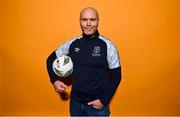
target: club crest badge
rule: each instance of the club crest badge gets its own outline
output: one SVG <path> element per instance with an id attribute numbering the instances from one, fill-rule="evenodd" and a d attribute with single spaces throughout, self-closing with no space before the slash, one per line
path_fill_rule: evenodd
<path id="1" fill-rule="evenodd" d="M 100 46 L 95 46 L 93 50 L 92 56 L 97 57 L 101 56 L 100 51 Z"/>

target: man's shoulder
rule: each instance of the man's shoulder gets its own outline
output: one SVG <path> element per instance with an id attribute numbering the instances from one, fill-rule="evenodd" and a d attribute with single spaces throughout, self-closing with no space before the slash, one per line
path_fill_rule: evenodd
<path id="1" fill-rule="evenodd" d="M 108 38 L 102 35 L 99 35 L 99 39 L 100 39 L 106 43 L 108 47 L 109 46 L 114 46 L 114 43 Z"/>

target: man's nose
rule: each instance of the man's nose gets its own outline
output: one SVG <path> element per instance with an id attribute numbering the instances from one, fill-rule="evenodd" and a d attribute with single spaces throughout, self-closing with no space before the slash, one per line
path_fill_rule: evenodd
<path id="1" fill-rule="evenodd" d="M 87 26 L 90 26 L 91 24 L 90 20 L 87 21 Z"/>

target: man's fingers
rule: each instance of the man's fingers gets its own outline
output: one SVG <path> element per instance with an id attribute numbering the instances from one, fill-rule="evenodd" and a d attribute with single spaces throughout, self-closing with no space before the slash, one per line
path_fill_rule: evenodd
<path id="1" fill-rule="evenodd" d="M 63 91 L 67 88 L 63 87 L 59 87 L 58 86 L 57 91 Z"/>
<path id="2" fill-rule="evenodd" d="M 67 85 L 63 84 L 65 83 L 59 82 L 55 84 L 55 88 L 57 92 L 61 92 L 65 91 L 65 90 L 67 87 Z"/>
<path id="3" fill-rule="evenodd" d="M 103 106 L 99 99 L 97 99 L 88 103 L 87 104 L 94 107 L 94 108 L 98 109 L 102 109 L 103 107 Z"/>
<path id="4" fill-rule="evenodd" d="M 67 88 L 67 84 L 66 86 L 63 82 L 61 85 L 62 88 Z"/>
<path id="5" fill-rule="evenodd" d="M 88 105 L 93 105 L 94 103 L 94 101 L 90 101 L 92 102 L 88 102 Z"/>
<path id="6" fill-rule="evenodd" d="M 59 86 L 57 88 L 56 86 L 56 91 L 62 91 L 66 89 L 66 88 Z"/>

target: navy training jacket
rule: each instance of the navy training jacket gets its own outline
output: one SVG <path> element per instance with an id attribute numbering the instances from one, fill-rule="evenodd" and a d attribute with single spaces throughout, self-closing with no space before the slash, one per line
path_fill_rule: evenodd
<path id="1" fill-rule="evenodd" d="M 110 40 L 103 36 L 99 35 L 98 31 L 96 31 L 94 35 L 90 37 L 84 34 L 82 36 L 76 37 L 66 42 L 62 45 L 49 56 L 47 60 L 47 67 L 51 82 L 54 83 L 58 78 L 52 69 L 52 63 L 56 57 L 68 54 L 71 58 L 73 62 L 73 72 L 72 76 L 73 78 L 71 94 L 71 98 L 72 98 L 81 103 L 85 104 L 96 99 L 100 99 L 103 105 L 106 106 L 108 105 L 116 90 L 121 80 L 121 67 L 118 52 L 115 46 Z"/>

